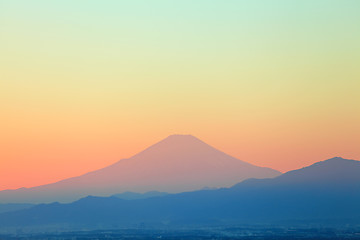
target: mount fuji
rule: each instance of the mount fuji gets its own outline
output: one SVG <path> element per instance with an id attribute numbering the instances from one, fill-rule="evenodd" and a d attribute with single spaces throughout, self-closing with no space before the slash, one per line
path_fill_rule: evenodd
<path id="1" fill-rule="evenodd" d="M 141 152 L 130 158 L 121 160 L 107 167 L 76 177 L 66 179 L 55 183 L 29 188 L 22 188 L 14 190 L 8 190 L 0 191 L 0 203 L 47 203 L 56 201 L 63 202 L 70 202 L 89 195 L 100 196 L 108 196 L 128 191 L 142 193 L 150 191 L 157 191 L 173 193 L 198 190 L 207 187 L 214 188 L 229 187 L 246 179 L 251 178 L 272 178 L 280 175 L 281 173 L 275 170 L 269 168 L 259 167 L 232 157 L 212 147 L 195 137 L 190 135 L 172 135 L 153 145 Z"/>

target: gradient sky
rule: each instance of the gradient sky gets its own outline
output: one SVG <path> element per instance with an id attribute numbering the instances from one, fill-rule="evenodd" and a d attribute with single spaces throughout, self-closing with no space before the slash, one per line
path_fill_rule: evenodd
<path id="1" fill-rule="evenodd" d="M 253 0 L 249 1 L 233 0 L 181 0 L 75 1 L 71 0 L 39 1 L 0 0 L 0 189 L 28 187 L 52 182 L 91 171 L 131 156 L 171 134 L 191 134 L 219 149 L 242 160 L 283 171 L 295 169 L 336 156 L 360 160 L 360 0 Z"/>

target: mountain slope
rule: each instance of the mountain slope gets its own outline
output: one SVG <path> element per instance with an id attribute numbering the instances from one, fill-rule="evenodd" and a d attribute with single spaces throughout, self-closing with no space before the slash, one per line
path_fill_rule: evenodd
<path id="1" fill-rule="evenodd" d="M 279 187 L 294 186 L 305 186 L 309 185 L 314 187 L 316 186 L 321 187 L 321 186 L 333 188 L 347 188 L 347 184 L 351 183 L 350 187 L 360 183 L 360 166 L 359 161 L 340 158 L 342 157 L 335 157 L 327 160 L 318 162 L 310 166 L 287 172 L 275 178 L 269 179 L 248 179 L 234 186 L 235 188 L 238 186 L 240 187 L 258 185 L 264 186 L 275 185 Z"/>
<path id="2" fill-rule="evenodd" d="M 23 210 L 21 209 L 26 209 L 30 208 L 34 206 L 33 204 L 22 204 L 18 203 L 20 204 L 0 204 L 0 213 L 8 212 L 12 211 Z"/>
<path id="3" fill-rule="evenodd" d="M 206 187 L 228 187 L 236 183 L 249 178 L 270 178 L 280 175 L 280 172 L 267 168 L 261 168 L 239 160 L 213 148 L 200 140 L 190 135 L 172 135 L 132 157 L 128 159 L 121 160 L 114 164 L 105 168 L 85 174 L 81 176 L 68 179 L 55 183 L 27 189 L 10 190 L 0 191 L 0 201 L 4 203 L 13 202 L 24 202 L 35 203 L 59 201 L 62 202 L 70 202 L 88 195 L 107 196 L 127 191 L 138 192 L 159 191 L 171 193 L 196 190 Z"/>
<path id="4" fill-rule="evenodd" d="M 218 225 L 270 223 L 275 224 L 291 224 L 295 222 L 309 224 L 316 223 L 325 226 L 329 224 L 360 224 L 360 162 L 337 158 L 314 164 L 309 167 L 286 173 L 274 179 L 248 180 L 226 189 L 207 190 L 167 195 L 162 197 L 134 200 L 125 200 L 114 197 L 87 197 L 70 204 L 61 204 L 57 203 L 39 205 L 30 209 L 9 213 L 0 214 L 0 228 L 32 226 L 42 227 L 71 225 L 75 228 L 132 227 L 141 224 L 152 226 L 204 226 L 214 224 Z"/>
<path id="5" fill-rule="evenodd" d="M 126 200 L 144 199 L 154 197 L 159 197 L 164 196 L 169 194 L 165 192 L 151 191 L 150 192 L 142 193 L 129 192 L 125 192 L 120 194 L 116 194 L 112 196 L 115 197 Z"/>

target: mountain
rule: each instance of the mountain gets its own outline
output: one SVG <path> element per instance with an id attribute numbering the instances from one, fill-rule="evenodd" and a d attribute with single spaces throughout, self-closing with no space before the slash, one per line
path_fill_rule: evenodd
<path id="1" fill-rule="evenodd" d="M 122 193 L 113 195 L 113 197 L 116 197 L 122 199 L 129 200 L 140 199 L 144 199 L 154 197 L 158 197 L 167 195 L 169 194 L 165 192 L 151 191 L 149 192 L 144 193 L 126 192 Z"/>
<path id="2" fill-rule="evenodd" d="M 292 171 L 287 172 L 276 178 L 265 180 L 267 181 L 260 181 L 280 185 L 290 185 L 292 186 L 297 185 L 308 184 L 308 183 L 320 185 L 332 185 L 332 188 L 340 186 L 342 187 L 349 183 L 355 184 L 356 183 L 360 183 L 360 173 L 359 175 L 360 168 L 359 161 L 354 160 L 344 159 L 340 157 L 335 157 L 330 159 L 323 161 L 318 162 L 310 166 L 300 169 Z M 247 180 L 246 182 L 255 181 L 259 181 L 257 180 Z M 243 183 L 238 185 L 245 184 Z"/>
<path id="3" fill-rule="evenodd" d="M 172 193 L 196 190 L 206 187 L 228 187 L 236 183 L 249 178 L 270 178 L 280 175 L 280 172 L 272 169 L 260 167 L 241 161 L 222 152 L 208 145 L 195 137 L 188 135 L 172 135 L 159 142 L 136 155 L 128 159 L 121 160 L 110 166 L 80 176 L 67 179 L 51 184 L 30 188 L 25 188 L 14 190 L 6 190 L 0 192 L 0 202 L 5 203 L 15 203 L 19 202 L 38 203 L 44 203 L 56 201 L 65 202 L 70 202 L 88 195 L 107 196 L 127 191 L 138 192 L 159 191 Z"/>
<path id="4" fill-rule="evenodd" d="M 360 161 L 334 158 L 320 162 L 302 169 L 288 172 L 278 177 L 271 179 L 253 179 L 244 181 L 229 188 L 224 188 L 216 190 L 206 190 L 166 195 L 161 197 L 133 200 L 125 200 L 114 197 L 95 197 L 89 196 L 69 204 L 63 204 L 55 203 L 38 205 L 30 209 L 0 214 L 0 228 L 6 229 L 10 227 L 31 227 L 31 229 L 45 229 L 50 230 L 54 227 L 58 227 L 78 229 L 83 228 L 90 229 L 135 227 L 143 225 L 153 227 L 214 226 L 248 224 L 261 224 L 286 225 L 302 224 L 308 226 L 315 224 L 319 226 L 348 225 L 360 225 Z"/>
<path id="5" fill-rule="evenodd" d="M 19 203 L 17 204 L 13 204 L 9 203 L 11 204 L 0 204 L 0 213 L 2 213 L 7 212 L 20 210 L 29 208 L 34 206 L 34 204 L 25 204 L 27 203 L 23 204 Z"/>

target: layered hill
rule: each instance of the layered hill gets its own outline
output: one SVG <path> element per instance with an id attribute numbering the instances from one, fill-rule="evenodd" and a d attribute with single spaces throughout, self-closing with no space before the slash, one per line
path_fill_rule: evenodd
<path id="1" fill-rule="evenodd" d="M 255 166 L 230 156 L 212 147 L 193 136 L 189 135 L 172 135 L 157 143 L 136 155 L 128 159 L 121 160 L 110 166 L 76 177 L 67 179 L 51 184 L 30 188 L 23 188 L 15 190 L 6 190 L 0 192 L 0 202 L 5 203 L 15 203 L 19 202 L 36 203 L 44 203 L 56 201 L 63 202 L 71 202 L 87 195 L 108 196 L 128 191 L 141 193 L 151 191 L 157 191 L 174 193 L 197 190 L 206 187 L 216 188 L 223 187 L 227 187 L 249 178 L 271 178 L 279 175 L 282 173 L 272 169 Z"/>
<path id="2" fill-rule="evenodd" d="M 278 224 L 282 225 L 298 223 L 308 226 L 312 224 L 319 226 L 360 224 L 360 161 L 333 158 L 299 170 L 288 172 L 274 179 L 248 180 L 231 187 L 215 190 L 206 190 L 168 195 L 136 200 L 125 200 L 114 197 L 86 197 L 70 204 L 62 204 L 56 203 L 39 205 L 30 209 L 0 214 L 0 228 L 19 227 L 31 227 L 31 229 L 51 229 L 51 227 L 71 227 L 72 229 L 87 228 L 87 229 L 136 227 L 142 225 L 158 227 L 209 226 L 248 224 Z"/>

